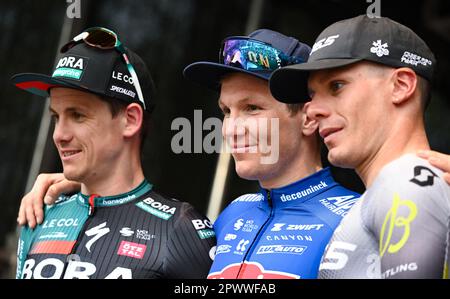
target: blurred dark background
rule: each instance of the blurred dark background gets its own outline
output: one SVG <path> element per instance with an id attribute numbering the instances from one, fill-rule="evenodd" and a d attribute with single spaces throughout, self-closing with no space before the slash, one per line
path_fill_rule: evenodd
<path id="1" fill-rule="evenodd" d="M 45 100 L 16 89 L 10 83 L 9 79 L 14 74 L 22 72 L 50 73 L 60 44 L 66 42 L 87 27 L 103 25 L 117 32 L 122 42 L 140 55 L 150 67 L 158 91 L 157 107 L 154 113 L 152 131 L 146 144 L 143 159 L 145 174 L 160 192 L 191 203 L 201 211 L 207 213 L 219 154 L 174 154 L 171 149 L 171 139 L 177 132 L 171 130 L 171 122 L 178 117 L 186 117 L 193 123 L 194 109 L 202 109 L 203 120 L 212 117 L 222 117 L 217 105 L 217 94 L 195 85 L 183 79 L 182 70 L 189 63 L 202 60 L 217 61 L 220 42 L 225 36 L 246 34 L 257 28 L 269 28 L 297 38 L 312 45 L 316 37 L 325 27 L 338 20 L 364 14 L 371 4 L 364 0 L 353 1 L 329 0 L 316 1 L 234 0 L 221 1 L 201 0 L 159 0 L 137 1 L 113 0 L 79 1 L 81 18 L 69 19 L 66 14 L 70 2 L 54 0 L 1 0 L 0 5 L 0 63 L 2 69 L 0 73 L 0 192 L 1 196 L 0 223 L 0 278 L 11 278 L 14 272 L 17 228 L 16 217 L 21 197 L 28 191 L 38 172 L 60 172 L 61 166 L 51 139 L 51 131 L 45 111 Z M 445 74 L 450 73 L 450 2 L 442 0 L 414 0 L 392 1 L 381 0 L 381 15 L 391 18 L 410 27 L 428 43 L 438 59 L 437 80 L 433 87 L 433 100 L 426 114 L 427 130 L 432 148 L 450 154 L 450 85 Z M 231 161 L 228 173 L 222 178 L 225 185 L 220 209 L 238 195 L 258 190 L 258 183 L 240 180 L 234 172 L 234 166 Z M 365 190 L 353 171 L 333 168 L 333 172 L 343 185 L 360 192 Z"/>

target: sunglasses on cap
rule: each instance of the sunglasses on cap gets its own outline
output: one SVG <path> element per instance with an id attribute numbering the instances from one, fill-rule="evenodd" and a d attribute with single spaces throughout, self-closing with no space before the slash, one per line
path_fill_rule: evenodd
<path id="1" fill-rule="evenodd" d="M 271 45 L 260 41 L 245 37 L 236 36 L 227 38 L 222 42 L 222 46 L 219 53 L 219 62 L 224 65 L 234 67 L 253 72 L 272 72 L 284 66 L 294 64 L 303 63 L 304 61 L 300 58 L 289 56 Z"/>
<path id="2" fill-rule="evenodd" d="M 137 92 L 138 97 L 139 101 L 143 104 L 144 110 L 146 107 L 142 92 L 136 72 L 133 66 L 130 62 L 124 47 L 118 38 L 116 33 L 106 28 L 100 27 L 92 27 L 87 29 L 73 38 L 73 40 L 69 42 L 61 48 L 60 52 L 64 53 L 77 44 L 83 42 L 89 46 L 98 48 L 103 50 L 116 49 L 120 53 L 126 64 L 128 70 L 132 78 L 133 84 Z"/>

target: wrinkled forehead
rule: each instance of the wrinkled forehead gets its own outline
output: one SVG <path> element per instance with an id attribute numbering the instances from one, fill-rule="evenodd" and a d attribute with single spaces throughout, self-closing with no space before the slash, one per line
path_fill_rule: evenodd
<path id="1" fill-rule="evenodd" d="M 308 87 L 319 87 L 323 84 L 334 78 L 364 78 L 364 79 L 387 74 L 388 70 L 394 70 L 395 68 L 368 61 L 362 61 L 345 66 L 333 68 L 311 71 L 309 75 L 308 82 Z"/>

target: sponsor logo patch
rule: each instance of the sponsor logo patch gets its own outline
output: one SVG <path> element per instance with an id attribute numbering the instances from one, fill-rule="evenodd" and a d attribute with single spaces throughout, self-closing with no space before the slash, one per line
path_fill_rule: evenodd
<path id="1" fill-rule="evenodd" d="M 51 77 L 60 77 L 72 79 L 76 80 L 80 80 L 87 65 L 88 58 L 73 55 L 64 57 L 59 60 L 55 69 Z"/>
<path id="2" fill-rule="evenodd" d="M 118 255 L 120 255 L 138 259 L 142 259 L 143 258 L 147 248 L 147 246 L 143 244 L 133 243 L 135 242 L 122 241 L 117 252 Z"/>
<path id="3" fill-rule="evenodd" d="M 140 202 L 136 203 L 136 206 L 153 215 L 162 219 L 167 220 L 171 218 L 175 213 L 176 212 L 176 208 L 174 207 L 170 207 L 154 200 L 155 199 L 153 199 L 149 197 Z"/>
<path id="4" fill-rule="evenodd" d="M 276 253 L 285 254 L 291 254 L 300 255 L 305 251 L 307 247 L 306 246 L 290 245 L 263 245 L 265 246 L 260 246 L 257 251 L 256 254 L 278 254 Z"/>

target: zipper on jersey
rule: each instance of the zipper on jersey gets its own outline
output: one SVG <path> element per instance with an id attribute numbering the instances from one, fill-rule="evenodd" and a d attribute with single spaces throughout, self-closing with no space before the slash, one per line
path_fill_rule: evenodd
<path id="1" fill-rule="evenodd" d="M 273 218 L 274 212 L 272 196 L 271 197 L 272 191 L 268 189 L 267 191 L 267 195 L 268 205 L 270 208 L 270 213 L 266 220 L 265 221 L 261 226 L 261 227 L 258 231 L 249 248 L 244 256 L 242 263 L 236 278 L 239 278 L 243 266 L 248 256 L 250 256 L 253 251 L 255 246 L 254 245 L 258 243 L 262 235 L 262 232 L 264 232 L 267 225 L 271 220 Z"/>
<path id="2" fill-rule="evenodd" d="M 82 228 L 81 228 L 77 237 L 74 245 L 70 253 L 66 258 L 72 256 L 76 251 L 79 246 L 84 233 L 86 229 L 92 220 L 92 217 L 95 211 L 95 198 L 100 196 L 96 194 L 94 194 L 89 197 L 89 201 L 88 216 L 86 220 L 83 224 Z M 71 261 L 67 260 L 66 260 L 64 268 L 62 274 L 62 278 L 64 277 L 69 263 Z"/>

